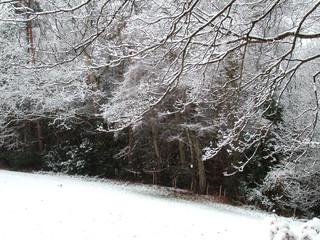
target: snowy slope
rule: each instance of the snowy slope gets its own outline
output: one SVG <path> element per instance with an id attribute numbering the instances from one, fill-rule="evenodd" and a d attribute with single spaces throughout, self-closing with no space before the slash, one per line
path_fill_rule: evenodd
<path id="1" fill-rule="evenodd" d="M 64 176 L 57 176 L 0 171 L 0 240 L 46 240 L 53 239 L 82 240 L 86 239 L 91 240 L 105 239 L 112 240 L 122 239 L 161 240 L 173 239 L 178 240 L 205 240 L 234 239 L 241 240 L 260 240 L 269 239 L 269 226 L 265 220 L 266 214 L 241 209 L 220 204 L 208 204 L 157 196 L 158 188 L 129 184 L 121 184 L 112 181 L 100 182 Z M 301 223 L 291 220 L 290 224 L 297 228 Z"/>

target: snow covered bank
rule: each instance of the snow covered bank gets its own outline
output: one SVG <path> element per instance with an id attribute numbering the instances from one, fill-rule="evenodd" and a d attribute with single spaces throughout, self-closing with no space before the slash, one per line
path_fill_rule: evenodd
<path id="1" fill-rule="evenodd" d="M 0 171 L 0 240 L 47 240 L 51 239 L 84 240 L 95 240 L 102 239 L 115 240 L 120 239 L 124 240 L 135 239 L 148 240 L 153 239 L 210 240 L 228 239 L 236 240 L 262 240 L 270 238 L 268 231 L 270 227 L 265 220 L 266 214 L 255 212 L 220 204 L 206 204 L 182 200 L 163 198 L 155 196 L 159 189 L 147 186 L 128 184 L 122 184 L 110 181 L 104 182 L 97 182 L 83 179 L 64 176 L 57 176 Z M 296 221 L 289 219 L 290 226 L 297 231 L 301 224 Z"/>

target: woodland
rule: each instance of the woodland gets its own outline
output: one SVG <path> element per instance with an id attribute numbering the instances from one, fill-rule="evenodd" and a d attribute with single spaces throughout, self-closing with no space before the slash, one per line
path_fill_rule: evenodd
<path id="1" fill-rule="evenodd" d="M 285 215 L 315 216 L 320 214 L 320 165 L 319 152 L 320 138 L 318 89 L 320 78 L 320 1 L 316 0 L 69 0 L 0 0 L 0 167 L 18 170 L 39 170 L 116 179 L 188 189 L 192 192 L 224 197 L 226 201 L 236 204 L 251 204 L 268 211 L 274 210 Z"/>

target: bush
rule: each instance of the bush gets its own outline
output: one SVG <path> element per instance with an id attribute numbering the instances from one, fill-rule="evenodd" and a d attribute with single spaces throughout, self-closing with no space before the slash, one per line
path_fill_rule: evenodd
<path id="1" fill-rule="evenodd" d="M 8 150 L 2 149 L 0 153 L 0 166 L 5 168 L 9 168 L 17 170 L 39 170 L 41 167 L 41 156 L 38 152 L 30 150 L 28 151 L 20 151 Z"/>
<path id="2" fill-rule="evenodd" d="M 105 148 L 99 143 L 95 143 L 91 141 L 87 138 L 83 138 L 81 145 L 73 144 L 69 142 L 62 143 L 54 147 L 44 155 L 43 160 L 44 162 L 43 169 L 49 171 L 60 172 L 68 174 L 87 175 L 94 176 L 109 177 L 113 177 L 115 170 L 116 166 L 115 162 L 112 157 L 114 149 L 112 148 Z"/>
<path id="3" fill-rule="evenodd" d="M 301 232 L 298 236 L 293 233 L 288 223 L 283 221 L 279 221 L 278 219 L 271 219 L 269 223 L 270 223 L 270 232 L 269 230 L 270 236 L 270 240 L 320 240 L 320 219 L 316 218 L 314 218 L 303 225 Z"/>

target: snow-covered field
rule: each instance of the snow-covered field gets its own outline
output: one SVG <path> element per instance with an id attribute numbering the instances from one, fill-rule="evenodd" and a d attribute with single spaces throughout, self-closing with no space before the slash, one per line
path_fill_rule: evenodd
<path id="1" fill-rule="evenodd" d="M 264 213 L 246 210 L 221 204 L 186 200 L 166 197 L 165 188 L 147 186 L 109 181 L 97 181 L 72 177 L 43 174 L 31 174 L 5 171 L 0 170 L 0 240 L 47 240 L 51 239 L 68 240 L 99 240 L 103 239 L 112 240 L 127 240 L 131 239 L 152 240 L 165 240 L 169 239 L 182 240 L 217 240 L 221 239 L 240 240 L 260 240 L 269 239 L 270 224 L 264 219 L 269 216 Z M 300 222 L 290 219 L 286 219 L 295 232 L 302 226 Z"/>

